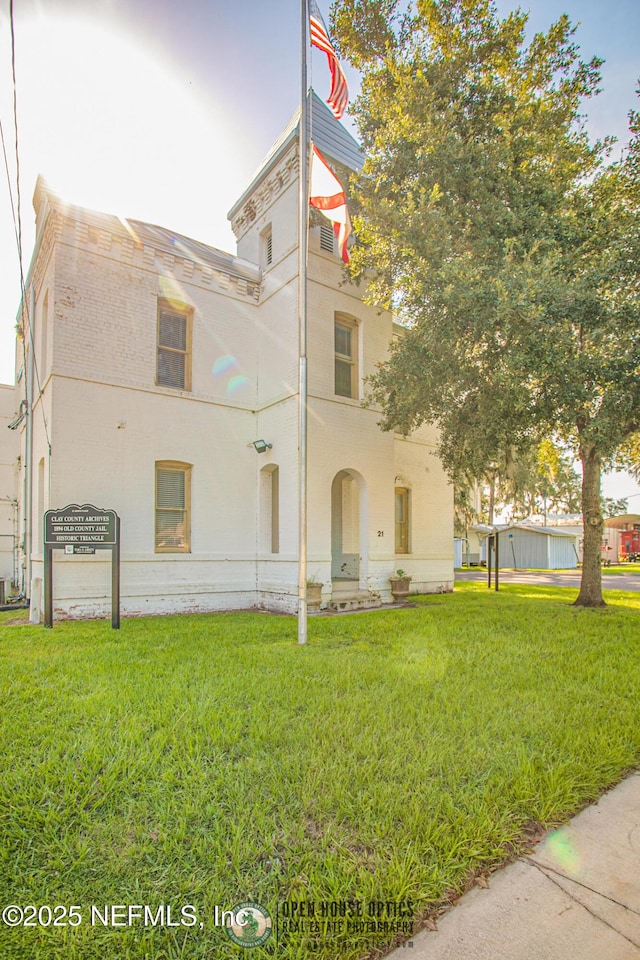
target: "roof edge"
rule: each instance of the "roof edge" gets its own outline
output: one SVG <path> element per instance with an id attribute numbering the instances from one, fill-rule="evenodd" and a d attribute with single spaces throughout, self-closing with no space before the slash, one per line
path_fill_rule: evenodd
<path id="1" fill-rule="evenodd" d="M 361 169 L 362 163 L 360 146 L 352 135 L 333 115 L 324 102 L 311 87 L 308 96 L 309 105 L 308 122 L 308 141 L 313 136 L 314 141 L 328 159 L 357 172 Z M 292 144 L 299 140 L 300 107 L 298 107 L 281 134 L 266 155 L 251 178 L 247 187 L 228 212 L 227 219 L 231 221 L 258 185 L 273 169 Z"/>

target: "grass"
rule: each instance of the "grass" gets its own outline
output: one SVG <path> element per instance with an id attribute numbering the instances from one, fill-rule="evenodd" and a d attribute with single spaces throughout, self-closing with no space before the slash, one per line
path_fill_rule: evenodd
<path id="1" fill-rule="evenodd" d="M 603 575 L 636 575 L 640 574 L 640 563 L 625 563 L 607 565 L 602 565 L 602 571 Z M 546 574 L 553 574 L 572 573 L 580 576 L 580 568 L 555 569 L 551 570 L 547 568 L 523 568 L 501 567 L 501 571 L 509 572 L 514 571 L 520 573 L 527 573 L 536 572 Z M 465 566 L 459 568 L 455 568 L 456 572 L 464 572 L 468 570 L 480 572 L 486 574 L 486 567 L 474 566 L 469 568 Z"/>
<path id="2" fill-rule="evenodd" d="M 628 575 L 634 574 L 636 575 L 640 574 L 640 563 L 636 562 L 623 562 L 625 563 L 612 564 L 609 566 L 603 566 L 602 569 L 603 574 Z"/>
<path id="3" fill-rule="evenodd" d="M 453 594 L 418 599 L 415 609 L 311 620 L 309 645 L 297 647 L 295 619 L 246 613 L 125 620 L 117 633 L 106 622 L 56 623 L 53 632 L 25 624 L 0 627 L 1 692 L 0 883 L 5 903 L 79 905 L 80 926 L 0 927 L 0 955 L 7 960 L 206 960 L 246 956 L 214 923 L 216 905 L 226 910 L 252 899 L 282 916 L 290 903 L 360 901 L 366 916 L 369 902 L 401 902 L 416 921 L 452 890 L 518 849 L 529 822 L 556 823 L 595 797 L 640 761 L 640 595 L 608 590 L 606 610 L 573 609 L 575 589 L 506 585 L 497 594 L 474 582 L 461 584 Z M 355 960 L 393 945 L 392 908 L 383 907 L 379 918 L 388 927 L 374 931 L 317 927 L 287 934 L 251 951 L 252 957 L 274 956 L 280 960 Z M 176 918 L 182 905 L 193 904 L 197 926 L 91 926 L 90 905 L 171 904 Z"/>

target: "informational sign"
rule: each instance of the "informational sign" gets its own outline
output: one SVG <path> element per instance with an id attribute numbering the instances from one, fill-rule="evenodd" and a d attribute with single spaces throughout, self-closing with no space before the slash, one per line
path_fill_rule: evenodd
<path id="1" fill-rule="evenodd" d="M 67 555 L 94 555 L 97 549 L 110 549 L 112 557 L 112 628 L 119 629 L 120 623 L 120 520 L 117 514 L 112 510 L 98 508 L 90 504 L 71 504 L 61 509 L 46 511 L 44 516 L 45 616 L 45 626 L 53 627 L 53 550 L 60 549 Z"/>
<path id="2" fill-rule="evenodd" d="M 108 546 L 116 544 L 117 530 L 117 516 L 113 510 L 100 510 L 88 504 L 82 506 L 72 505 L 58 511 L 50 510 L 45 513 L 45 546 L 62 547 L 69 545 L 80 547 Z"/>

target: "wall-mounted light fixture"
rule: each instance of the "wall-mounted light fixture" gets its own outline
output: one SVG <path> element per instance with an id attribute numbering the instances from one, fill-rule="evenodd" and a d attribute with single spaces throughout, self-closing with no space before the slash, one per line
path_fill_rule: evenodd
<path id="1" fill-rule="evenodd" d="M 272 449 L 272 444 L 267 442 L 262 439 L 258 440 L 251 442 L 257 453 L 265 453 L 267 449 Z"/>
<path id="2" fill-rule="evenodd" d="M 24 399 L 20 404 L 18 415 L 12 422 L 8 424 L 8 429 L 12 430 L 16 430 L 25 418 L 27 413 L 27 405 Z"/>

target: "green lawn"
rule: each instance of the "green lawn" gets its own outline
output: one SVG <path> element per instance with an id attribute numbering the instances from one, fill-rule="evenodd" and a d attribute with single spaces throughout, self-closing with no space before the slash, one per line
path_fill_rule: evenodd
<path id="1" fill-rule="evenodd" d="M 608 591 L 606 610 L 573 609 L 574 589 L 504 585 L 497 595 L 482 583 L 464 583 L 453 594 L 421 598 L 414 609 L 310 620 L 308 646 L 296 645 L 296 619 L 255 614 L 236 614 L 125 620 L 115 633 L 108 622 L 56 623 L 54 630 L 5 623 L 17 613 L 0 615 L 1 696 L 0 887 L 4 904 L 79 906 L 80 925 L 53 926 L 42 912 L 43 927 L 0 928 L 0 956 L 5 960 L 209 960 L 275 955 L 278 960 L 354 960 L 393 943 L 394 907 L 379 908 L 388 932 L 318 927 L 281 936 L 247 953 L 214 925 L 216 905 L 225 910 L 254 899 L 281 918 L 289 903 L 357 901 L 367 916 L 369 902 L 403 903 L 416 920 L 450 891 L 516 850 L 530 821 L 555 822 L 579 808 L 640 761 L 640 594 Z M 171 905 L 173 922 L 183 905 L 192 904 L 198 918 L 194 926 L 106 926 L 90 922 L 90 905 Z"/>
<path id="2" fill-rule="evenodd" d="M 640 563 L 634 562 L 624 562 L 626 563 L 613 564 L 610 566 L 603 566 L 602 569 L 603 574 L 620 574 L 629 575 L 631 574 L 640 575 Z"/>
<path id="3" fill-rule="evenodd" d="M 602 565 L 602 574 L 625 575 L 640 575 L 640 563 L 626 563 L 614 564 L 608 566 Z M 548 568 L 523 568 L 501 567 L 500 569 L 508 572 L 515 570 L 520 573 L 537 572 L 549 574 L 573 573 L 580 574 L 580 568 L 573 568 L 548 570 Z M 473 570 L 486 573 L 486 567 L 473 566 L 469 568 L 465 566 L 459 568 L 455 568 L 457 573 L 469 570 Z"/>

